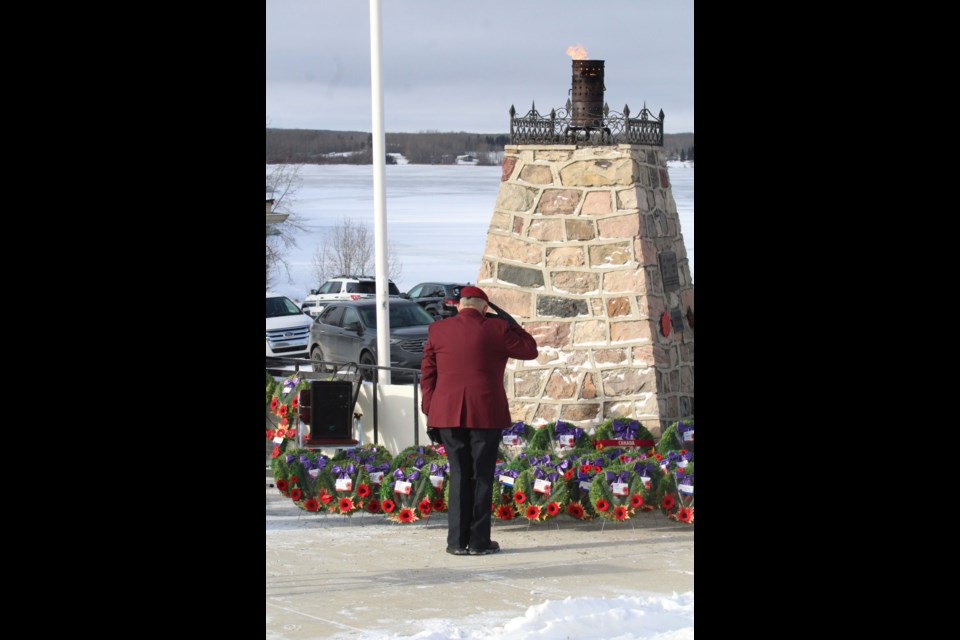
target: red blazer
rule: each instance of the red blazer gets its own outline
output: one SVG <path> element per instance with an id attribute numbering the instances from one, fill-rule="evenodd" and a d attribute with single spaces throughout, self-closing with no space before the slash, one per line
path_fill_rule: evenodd
<path id="1" fill-rule="evenodd" d="M 508 358 L 527 360 L 537 358 L 538 352 L 535 339 L 519 325 L 510 326 L 505 320 L 485 317 L 476 309 L 464 308 L 455 316 L 431 323 L 421 365 L 422 409 L 429 427 L 462 427 L 492 429 L 502 429 L 510 426 L 511 419 L 504 383 L 504 372 Z"/>

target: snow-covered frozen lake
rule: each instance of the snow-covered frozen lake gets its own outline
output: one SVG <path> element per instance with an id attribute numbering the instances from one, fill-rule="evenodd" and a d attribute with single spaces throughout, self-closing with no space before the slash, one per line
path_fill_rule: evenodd
<path id="1" fill-rule="evenodd" d="M 399 164 L 386 166 L 386 198 L 387 238 L 402 264 L 402 273 L 394 281 L 402 292 L 421 282 L 435 280 L 475 283 L 478 274 L 487 233 L 501 180 L 501 166 Z M 298 235 L 297 246 L 288 251 L 290 274 L 277 276 L 271 289 L 299 301 L 318 284 L 313 277 L 313 256 L 324 236 L 344 217 L 366 225 L 372 234 L 374 229 L 373 170 L 372 165 L 302 165 L 300 172 L 302 183 L 289 207 L 299 216 L 306 230 Z M 692 274 L 694 270 L 694 168 L 688 163 L 670 162 L 670 179 Z"/>

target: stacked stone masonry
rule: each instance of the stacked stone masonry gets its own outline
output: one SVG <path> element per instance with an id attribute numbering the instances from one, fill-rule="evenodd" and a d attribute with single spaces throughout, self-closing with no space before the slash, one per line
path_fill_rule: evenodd
<path id="1" fill-rule="evenodd" d="M 540 356 L 534 361 L 509 361 L 505 381 L 513 419 L 537 425 L 560 419 L 588 429 L 613 416 L 633 416 L 658 436 L 673 421 L 694 416 L 693 286 L 666 163 L 661 148 L 635 145 L 578 148 L 572 145 L 507 145 L 502 168 L 502 176 L 477 281 L 493 301 L 515 316 L 537 340 Z"/>

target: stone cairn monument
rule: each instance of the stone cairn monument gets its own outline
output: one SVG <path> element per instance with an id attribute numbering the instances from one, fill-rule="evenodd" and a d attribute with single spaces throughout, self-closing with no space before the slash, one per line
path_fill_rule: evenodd
<path id="1" fill-rule="evenodd" d="M 657 437 L 675 420 L 694 417 L 694 291 L 663 149 L 663 111 L 656 117 L 645 108 L 633 119 L 626 105 L 619 115 L 603 104 L 603 60 L 573 60 L 573 104 L 544 116 L 533 109 L 522 117 L 511 107 L 511 143 L 505 147 L 501 181 L 477 281 L 493 301 L 508 311 L 536 338 L 540 353 L 536 361 L 509 361 L 505 381 L 513 420 L 539 425 L 559 419 L 587 429 L 617 415 L 639 420 Z"/>

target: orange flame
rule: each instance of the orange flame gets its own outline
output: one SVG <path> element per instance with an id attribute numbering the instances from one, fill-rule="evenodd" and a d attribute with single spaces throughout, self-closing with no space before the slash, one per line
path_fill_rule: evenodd
<path id="1" fill-rule="evenodd" d="M 582 45 L 578 44 L 567 48 L 566 52 L 572 59 L 577 60 L 582 60 L 587 59 L 587 52 Z"/>

